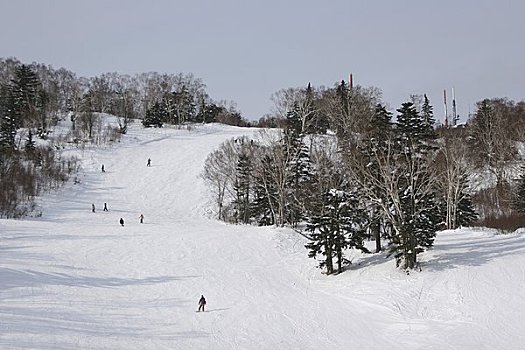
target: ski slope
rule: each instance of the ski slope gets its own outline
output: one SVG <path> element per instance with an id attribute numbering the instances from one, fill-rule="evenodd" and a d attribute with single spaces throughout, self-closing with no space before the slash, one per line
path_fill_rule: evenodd
<path id="1" fill-rule="evenodd" d="M 84 162 L 78 184 L 69 183 L 59 191 L 41 198 L 42 216 L 23 220 L 0 220 L 0 349 L 70 350 L 77 349 L 350 349 L 523 349 L 525 345 L 525 239 L 523 234 L 496 235 L 494 231 L 469 229 L 439 232 L 434 249 L 422 255 L 423 271 L 406 274 L 396 269 L 394 261 L 380 254 L 365 255 L 350 253 L 354 264 L 344 274 L 326 277 L 315 266 L 315 261 L 307 258 L 303 237 L 288 229 L 228 225 L 212 219 L 209 196 L 200 176 L 206 155 L 228 138 L 254 134 L 254 130 L 213 124 L 197 127 L 190 131 L 167 128 L 146 130 L 134 124 L 125 137 L 114 146 L 77 151 Z M 202 293 L 208 301 L 206 313 L 197 313 L 197 303 Z M 91 203 L 96 204 L 97 212 L 91 213 Z M 124 228 L 117 223 L 121 217 L 125 220 Z M 146 167 L 147 158 L 152 159 L 152 167 Z M 105 201 L 110 211 L 101 211 Z M 138 223 L 141 212 L 146 222 Z M 100 172 L 103 163 L 107 172 Z"/>

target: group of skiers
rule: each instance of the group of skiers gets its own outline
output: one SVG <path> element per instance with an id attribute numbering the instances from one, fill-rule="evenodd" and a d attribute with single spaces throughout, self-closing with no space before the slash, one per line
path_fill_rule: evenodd
<path id="1" fill-rule="evenodd" d="M 144 223 L 144 215 L 142 214 L 140 214 L 139 219 L 141 224 Z M 147 167 L 151 167 L 151 158 L 148 158 L 147 163 Z M 94 203 L 92 203 L 92 212 L 95 213 L 96 211 L 96 207 Z M 124 226 L 124 219 L 122 218 L 120 218 L 119 222 L 121 226 Z M 109 211 L 107 207 L 107 203 L 104 203 L 103 210 L 104 211 Z M 105 167 L 103 163 L 101 166 L 101 170 L 104 174 L 105 172 Z"/>
<path id="2" fill-rule="evenodd" d="M 201 297 L 198 302 L 198 307 L 199 305 L 197 312 L 204 312 L 205 310 L 206 300 L 203 294 Z M 141 225 L 144 221 L 144 215 L 140 214 L 139 218 Z M 151 158 L 148 158 L 147 163 L 147 167 L 151 167 Z M 96 208 L 94 203 L 92 203 L 92 212 L 94 213 L 96 212 Z M 104 211 L 109 211 L 107 207 L 107 203 L 104 203 L 103 210 Z M 121 226 L 124 226 L 124 219 L 120 218 L 119 222 Z M 105 173 L 105 167 L 103 163 L 100 170 L 104 173 Z"/>
<path id="3" fill-rule="evenodd" d="M 142 213 L 139 217 L 140 223 L 143 223 L 144 221 L 144 216 Z M 109 212 L 107 211 L 109 211 L 107 207 L 107 203 L 104 203 L 103 211 Z M 96 211 L 96 207 L 94 203 L 92 203 L 92 212 L 95 213 Z M 124 219 L 122 218 L 120 218 L 119 222 L 121 226 L 124 226 Z"/>

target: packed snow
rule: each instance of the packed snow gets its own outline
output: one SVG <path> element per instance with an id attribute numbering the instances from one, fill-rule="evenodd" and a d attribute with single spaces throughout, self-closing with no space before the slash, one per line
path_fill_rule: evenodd
<path id="1" fill-rule="evenodd" d="M 304 237 L 290 229 L 226 224 L 213 219 L 213 202 L 200 175 L 207 155 L 227 139 L 244 135 L 253 136 L 255 130 L 214 124 L 197 126 L 190 130 L 171 128 L 145 129 L 136 123 L 116 145 L 71 150 L 82 158 L 83 166 L 76 183 L 71 181 L 59 191 L 44 195 L 40 200 L 42 215 L 22 220 L 0 220 L 0 349 L 68 350 L 73 349 L 371 349 L 524 349 L 525 341 L 525 238 L 521 232 L 504 235 L 485 229 L 465 229 L 438 233 L 434 249 L 421 255 L 422 269 L 408 274 L 396 268 L 394 260 L 382 254 L 349 253 L 353 264 L 341 275 L 325 276 L 307 256 Z M 196 312 L 201 293 L 207 298 L 206 312 Z M 101 211 L 105 202 L 109 211 Z M 152 167 L 145 166 L 149 157 Z M 90 211 L 93 202 L 97 212 Z"/>

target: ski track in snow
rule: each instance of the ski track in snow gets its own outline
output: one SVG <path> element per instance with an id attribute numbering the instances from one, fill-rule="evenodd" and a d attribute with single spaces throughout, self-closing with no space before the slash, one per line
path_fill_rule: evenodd
<path id="1" fill-rule="evenodd" d="M 422 271 L 407 275 L 395 268 L 395 263 L 381 254 L 363 255 L 351 253 L 354 264 L 342 275 L 328 277 L 320 273 L 304 248 L 304 238 L 289 229 L 229 225 L 210 219 L 207 190 L 199 176 L 207 155 L 228 138 L 254 134 L 255 130 L 216 125 L 199 126 L 190 131 L 167 128 L 147 130 L 133 124 L 120 143 L 111 147 L 85 149 L 79 152 L 84 162 L 78 184 L 69 183 L 58 192 L 47 194 L 41 200 L 43 217 L 20 220 L 0 220 L 0 349 L 317 349 L 322 347 L 349 349 L 520 349 L 525 343 L 525 304 L 522 294 L 525 287 L 525 241 L 522 234 L 496 235 L 492 231 L 467 229 L 439 233 L 434 249 L 422 255 Z M 197 301 L 202 293 L 208 300 L 206 313 L 196 313 Z M 138 223 L 141 212 L 145 217 L 145 224 Z M 152 158 L 152 167 L 146 167 L 147 158 Z M 91 213 L 91 203 L 96 204 L 97 212 Z M 122 216 L 126 225 L 122 228 L 118 222 Z M 102 211 L 104 201 L 108 204 L 108 212 Z"/>

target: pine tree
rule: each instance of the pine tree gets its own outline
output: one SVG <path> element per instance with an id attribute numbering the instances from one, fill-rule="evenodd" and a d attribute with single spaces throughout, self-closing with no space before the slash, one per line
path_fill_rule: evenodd
<path id="1" fill-rule="evenodd" d="M 262 157 L 260 169 L 254 173 L 253 180 L 253 199 L 250 210 L 252 216 L 260 226 L 273 225 L 275 224 L 275 218 L 274 211 L 277 205 L 276 201 L 277 195 L 277 191 L 273 182 L 271 174 L 276 171 L 274 168 L 275 167 L 269 156 L 266 155 Z"/>
<path id="2" fill-rule="evenodd" d="M 247 150 L 244 145 L 241 145 L 241 152 L 237 163 L 236 174 L 236 178 L 234 188 L 236 194 L 236 198 L 233 203 L 237 214 L 237 221 L 246 224 L 250 222 L 251 215 L 250 210 L 250 198 L 252 177 L 253 165 Z"/>
<path id="3" fill-rule="evenodd" d="M 343 264 L 347 262 L 344 256 L 344 250 L 350 248 L 358 249 L 365 252 L 368 252 L 363 243 L 365 236 L 364 224 L 365 218 L 364 211 L 359 207 L 359 202 L 354 194 L 341 190 L 333 189 L 324 194 L 317 206 L 317 210 L 314 210 L 308 220 L 306 230 L 309 234 L 310 242 L 304 246 L 309 250 L 308 256 L 318 260 L 320 268 L 326 267 L 326 274 L 331 274 L 335 272 L 334 259 L 337 266 L 337 273 L 343 272 Z M 320 255 L 325 258 L 319 258 Z"/>
<path id="4" fill-rule="evenodd" d="M 15 140 L 17 129 L 17 124 L 12 116 L 5 114 L 1 120 L 0 118 L 0 151 L 10 151 L 15 149 Z"/>
<path id="5" fill-rule="evenodd" d="M 25 146 L 25 152 L 31 156 L 34 155 L 36 148 L 36 144 L 33 138 L 33 134 L 31 129 L 29 129 L 28 134 L 28 135 Z"/>
<path id="6" fill-rule="evenodd" d="M 254 143 L 246 137 L 243 137 L 235 139 L 236 155 L 237 158 L 235 172 L 235 179 L 233 187 L 235 194 L 235 198 L 232 203 L 235 211 L 235 218 L 236 222 L 247 223 L 251 222 L 252 215 L 251 211 L 252 203 L 251 203 L 253 188 L 252 189 L 253 179 L 253 175 L 254 165 L 252 161 Z"/>
<path id="7" fill-rule="evenodd" d="M 294 226 L 304 218 L 304 207 L 303 202 L 308 196 L 309 184 L 312 179 L 312 170 L 309 149 L 304 142 L 304 135 L 302 131 L 301 111 L 296 103 L 292 110 L 287 113 L 287 124 L 284 131 L 282 143 L 285 147 L 286 158 L 287 160 L 286 173 L 289 174 L 286 184 L 287 195 L 286 196 L 286 221 Z"/>
<path id="8" fill-rule="evenodd" d="M 313 178 L 310 156 L 308 147 L 301 140 L 297 140 L 292 149 L 293 153 L 290 159 L 289 168 L 288 170 L 291 174 L 288 185 L 289 191 L 289 203 L 287 212 L 288 214 L 288 222 L 295 225 L 304 218 L 304 201 L 308 199 L 310 190 L 311 182 Z"/>
<path id="9" fill-rule="evenodd" d="M 512 205 L 513 209 L 520 213 L 525 213 L 525 167 L 523 168 L 522 169 L 522 173 L 518 181 L 517 185 L 517 189 L 515 193 Z"/>
<path id="10" fill-rule="evenodd" d="M 295 103 L 290 111 L 287 112 L 286 118 L 286 122 L 285 135 L 291 139 L 295 139 L 299 138 L 302 133 L 302 124 L 300 116 L 301 112 L 299 107 L 297 103 Z"/>
<path id="11" fill-rule="evenodd" d="M 165 107 L 160 103 L 156 102 L 151 108 L 146 111 L 146 115 L 143 120 L 142 123 L 144 127 L 162 127 L 163 122 L 166 118 L 167 114 Z"/>
<path id="12" fill-rule="evenodd" d="M 423 138 L 427 140 L 432 140 L 436 139 L 437 135 L 436 135 L 434 127 L 435 121 L 433 114 L 433 108 L 430 104 L 430 102 L 426 94 L 424 96 L 424 101 L 422 106 L 421 113 L 423 128 Z"/>
<path id="13" fill-rule="evenodd" d="M 39 128 L 45 130 L 45 118 L 41 115 L 45 113 L 45 94 L 42 92 L 40 82 L 38 77 L 28 65 L 22 65 L 16 69 L 14 78 L 11 83 L 11 91 L 13 102 L 13 113 L 14 118 L 17 122 L 17 128 L 24 126 L 30 126 Z"/>
<path id="14" fill-rule="evenodd" d="M 348 117 L 350 113 L 350 99 L 349 88 L 345 81 L 343 79 L 339 85 L 338 85 L 336 89 L 336 93 L 340 107 L 340 111 L 342 115 L 344 118 L 348 118 Z"/>
<path id="15" fill-rule="evenodd" d="M 437 229 L 443 220 L 439 208 L 438 200 L 433 182 L 433 175 L 428 167 L 434 147 L 426 123 L 416 111 L 412 103 L 407 101 L 399 110 L 396 128 L 398 144 L 397 169 L 402 172 L 398 185 L 399 209 L 397 215 L 397 230 L 392 239 L 390 250 L 395 256 L 399 267 L 402 262 L 405 269 L 413 269 L 417 263 L 417 255 L 433 245 Z"/>
<path id="16" fill-rule="evenodd" d="M 472 224 L 477 220 L 478 220 L 479 216 L 475 209 L 471 195 L 467 192 L 468 186 L 468 179 L 465 173 L 460 180 L 460 187 L 458 195 L 459 199 L 456 212 L 455 224 L 455 228 L 464 226 L 468 226 Z"/>
<path id="17" fill-rule="evenodd" d="M 403 151 L 409 151 L 421 150 L 420 145 L 426 134 L 425 125 L 421 117 L 417 112 L 413 103 L 411 102 L 406 102 L 397 110 L 398 112 L 396 127 L 399 143 L 399 145 L 404 147 Z"/>
<path id="18" fill-rule="evenodd" d="M 182 85 L 178 91 L 171 92 L 165 99 L 165 104 L 169 107 L 167 108 L 168 114 L 168 122 L 176 124 L 182 124 L 187 121 L 193 121 L 195 118 L 196 109 L 196 105 L 194 100 L 194 96 L 190 93 L 186 85 Z"/>

